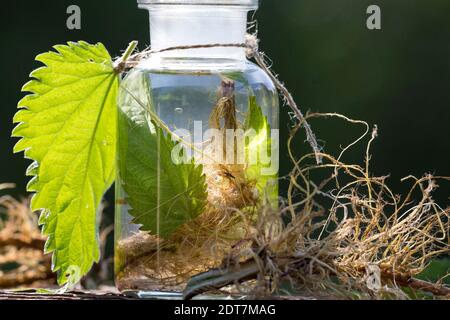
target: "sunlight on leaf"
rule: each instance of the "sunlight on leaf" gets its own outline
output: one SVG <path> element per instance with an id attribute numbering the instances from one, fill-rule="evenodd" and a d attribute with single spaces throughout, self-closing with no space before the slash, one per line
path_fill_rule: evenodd
<path id="1" fill-rule="evenodd" d="M 13 136 L 23 138 L 14 146 L 14 152 L 25 151 L 25 157 L 34 161 L 27 170 L 27 175 L 33 176 L 27 187 L 28 191 L 35 192 L 31 204 L 32 210 L 42 210 L 40 221 L 43 226 L 43 233 L 48 236 L 45 252 L 53 252 L 53 271 L 59 271 L 58 280 L 60 284 L 76 283 L 82 275 L 86 274 L 99 257 L 97 221 L 97 211 L 104 193 L 113 182 L 115 173 L 114 166 L 116 143 L 116 130 L 118 78 L 114 71 L 110 55 L 102 44 L 91 45 L 85 42 L 71 43 L 67 45 L 58 45 L 54 47 L 57 52 L 49 52 L 38 55 L 35 59 L 46 65 L 31 73 L 32 80 L 23 87 L 23 92 L 31 92 L 18 103 L 19 110 L 14 117 L 14 122 L 18 124 L 13 131 Z"/>

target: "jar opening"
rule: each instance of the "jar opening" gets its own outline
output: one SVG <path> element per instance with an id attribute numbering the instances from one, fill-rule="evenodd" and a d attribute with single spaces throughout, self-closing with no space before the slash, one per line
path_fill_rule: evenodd
<path id="1" fill-rule="evenodd" d="M 235 6 L 244 7 L 249 10 L 255 10 L 258 8 L 259 0 L 137 0 L 139 7 L 146 7 L 152 5 L 210 5 L 231 6 Z"/>
<path id="2" fill-rule="evenodd" d="M 240 44 L 245 42 L 245 36 L 247 28 L 247 19 L 248 11 L 255 9 L 250 4 L 257 4 L 259 0 L 138 0 L 139 7 L 148 10 L 150 14 L 150 31 L 151 45 L 154 50 L 180 46 L 220 44 Z M 194 58 L 227 58 L 237 60 L 245 60 L 245 49 L 241 47 L 214 47 L 210 48 L 190 49 L 181 51 L 175 50 L 157 54 L 161 57 Z"/>

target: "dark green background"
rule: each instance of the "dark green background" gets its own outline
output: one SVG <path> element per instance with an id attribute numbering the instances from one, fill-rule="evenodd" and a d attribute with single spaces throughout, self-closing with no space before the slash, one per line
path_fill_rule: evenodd
<path id="1" fill-rule="evenodd" d="M 290 89 L 304 110 L 341 113 L 379 125 L 379 138 L 373 146 L 372 169 L 375 174 L 390 174 L 395 191 L 400 192 L 404 189 L 398 179 L 409 174 L 420 175 L 429 172 L 443 175 L 450 174 L 448 168 L 450 152 L 448 123 L 450 114 L 450 1 L 446 0 L 282 0 L 263 0 L 257 15 L 262 48 L 273 60 L 274 68 Z M 13 125 L 11 119 L 16 110 L 16 103 L 21 98 L 20 88 L 28 79 L 28 74 L 40 64 L 32 60 L 40 52 L 48 51 L 52 45 L 72 40 L 85 40 L 91 42 L 103 42 L 113 56 L 119 55 L 131 39 L 139 40 L 141 49 L 149 42 L 147 12 L 138 9 L 135 0 L 72 1 L 58 0 L 4 1 L 1 6 L 1 42 L 0 59 L 2 67 L 0 121 L 0 182 L 16 182 L 18 194 L 25 194 L 26 178 L 23 173 L 29 162 L 20 155 L 12 155 L 12 147 L 16 140 L 9 137 Z M 359 127 L 349 127 L 337 120 L 316 120 L 311 123 L 319 138 L 324 140 L 325 151 L 337 153 L 340 144 L 346 144 L 361 131 Z M 369 31 L 366 27 L 366 8 L 371 4 L 378 4 L 382 10 L 382 31 Z M 71 4 L 78 4 L 82 11 L 82 31 L 71 31 L 66 28 L 66 7 Z M 346 160 L 362 162 L 364 157 L 364 146 L 348 154 Z M 442 183 L 444 193 L 438 197 L 445 206 L 448 202 L 448 185 Z M 287 109 L 282 109 L 283 140 L 287 132 Z M 282 170 L 285 174 L 290 168 L 284 151 L 282 157 Z M 300 153 L 310 151 L 303 146 L 298 146 Z"/>

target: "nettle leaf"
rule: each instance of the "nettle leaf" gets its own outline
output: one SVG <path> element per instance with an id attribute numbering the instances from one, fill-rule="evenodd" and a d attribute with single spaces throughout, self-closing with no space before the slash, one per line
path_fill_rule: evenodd
<path id="1" fill-rule="evenodd" d="M 151 99 L 148 92 L 143 93 L 148 86 L 138 74 L 136 80 L 127 82 L 128 93 L 134 92 L 135 96 L 131 97 L 127 93 L 121 103 L 122 109 L 119 113 L 119 171 L 120 183 L 126 194 L 126 201 L 130 207 L 129 212 L 133 218 L 133 222 L 141 225 L 141 230 L 167 238 L 182 225 L 198 216 L 204 211 L 207 197 L 206 184 L 206 179 L 201 165 L 196 165 L 193 160 L 189 162 L 175 163 L 172 158 L 172 152 L 176 146 L 180 155 L 185 157 L 183 150 L 178 142 L 174 142 L 171 134 L 163 131 L 158 125 L 156 121 L 152 121 L 149 112 L 144 108 L 151 108 Z"/>
<path id="2" fill-rule="evenodd" d="M 261 154 L 265 154 L 268 159 L 271 155 L 271 143 L 271 127 L 261 108 L 258 104 L 255 96 L 249 96 L 249 108 L 247 116 L 244 123 L 244 129 L 246 130 L 253 129 L 257 134 L 246 141 L 246 155 L 257 155 L 257 159 L 256 163 L 250 163 L 245 171 L 248 179 L 256 181 L 256 187 L 264 199 L 268 199 L 272 203 L 276 204 L 278 197 L 278 193 L 277 174 L 268 174 L 264 172 L 264 168 L 270 168 L 271 162 L 267 159 L 261 159 Z"/>
<path id="3" fill-rule="evenodd" d="M 110 55 L 102 44 L 91 45 L 85 42 L 71 43 L 67 45 L 58 45 L 54 47 L 57 52 L 48 52 L 37 56 L 36 60 L 42 62 L 45 66 L 34 71 L 30 75 L 33 79 L 23 87 L 23 92 L 32 92 L 18 103 L 19 110 L 14 117 L 14 122 L 18 124 L 13 131 L 13 136 L 23 138 L 14 146 L 14 152 L 25 151 L 25 157 L 34 160 L 27 171 L 27 175 L 33 176 L 27 187 L 28 191 L 35 192 L 31 204 L 32 210 L 42 210 L 40 222 L 43 226 L 43 233 L 48 236 L 45 252 L 53 252 L 53 271 L 59 271 L 58 280 L 60 284 L 77 282 L 99 258 L 97 219 L 97 212 L 103 195 L 113 182 L 115 173 L 116 130 L 118 78 L 114 71 Z"/>

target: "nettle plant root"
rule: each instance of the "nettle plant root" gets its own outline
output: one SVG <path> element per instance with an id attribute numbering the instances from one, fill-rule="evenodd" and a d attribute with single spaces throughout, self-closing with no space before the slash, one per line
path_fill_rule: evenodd
<path id="1" fill-rule="evenodd" d="M 221 267 L 192 278 L 184 292 L 186 299 L 210 291 L 214 292 L 232 285 L 245 294 L 258 298 L 276 295 L 288 296 L 293 294 L 318 298 L 400 299 L 409 298 L 403 289 L 407 288 L 432 294 L 437 297 L 450 297 L 450 289 L 439 283 L 430 283 L 413 278 L 424 270 L 432 259 L 449 252 L 450 208 L 443 209 L 431 198 L 439 180 L 450 181 L 449 177 L 426 175 L 420 178 L 410 176 L 403 179 L 412 181 L 411 191 L 404 197 L 396 196 L 386 183 L 387 177 L 371 176 L 369 170 L 370 146 L 377 135 L 377 127 L 373 128 L 366 150 L 365 166 L 345 164 L 341 159 L 345 152 L 369 134 L 369 127 L 365 122 L 353 120 L 338 114 L 307 114 L 304 119 L 335 117 L 343 119 L 352 124 L 363 124 L 366 128 L 365 133 L 344 149 L 337 158 L 323 152 L 317 154 L 313 153 L 298 157 L 293 154 L 292 143 L 302 125 L 300 121 L 292 131 L 288 143 L 288 149 L 294 167 L 288 178 L 290 182 L 287 195 L 279 209 L 261 208 L 256 224 L 248 227 L 253 229 L 252 236 L 237 243 L 224 261 Z M 331 172 L 329 177 L 317 183 L 312 180 L 311 174 L 317 171 Z M 312 160 L 321 157 L 323 163 L 317 164 Z M 420 193 L 418 199 L 412 196 Z"/>

